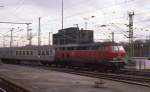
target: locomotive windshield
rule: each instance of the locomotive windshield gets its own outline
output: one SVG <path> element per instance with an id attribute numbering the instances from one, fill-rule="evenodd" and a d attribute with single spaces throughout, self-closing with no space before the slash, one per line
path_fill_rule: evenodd
<path id="1" fill-rule="evenodd" d="M 123 47 L 124 46 L 114 46 L 112 47 L 114 51 L 125 51 Z"/>

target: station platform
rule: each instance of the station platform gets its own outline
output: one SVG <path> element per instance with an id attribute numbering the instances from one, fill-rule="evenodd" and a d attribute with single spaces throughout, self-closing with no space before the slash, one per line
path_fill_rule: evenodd
<path id="1" fill-rule="evenodd" d="M 33 89 L 35 89 L 39 92 L 149 92 L 150 88 L 142 86 L 123 83 L 113 81 L 105 80 L 94 78 L 77 75 L 65 73 L 54 71 L 50 70 L 40 69 L 29 67 L 15 65 L 1 64 L 0 67 L 0 76 L 7 76 L 7 78 L 9 78 L 21 84 L 22 85 L 26 85 L 23 87 L 29 87 Z M 100 88 L 95 87 L 95 82 L 101 80 L 105 83 L 103 87 L 98 87 Z"/>

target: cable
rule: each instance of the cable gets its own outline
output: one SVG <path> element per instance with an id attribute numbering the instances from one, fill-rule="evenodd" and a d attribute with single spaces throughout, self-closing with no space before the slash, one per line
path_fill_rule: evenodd
<path id="1" fill-rule="evenodd" d="M 106 6 L 106 7 L 94 9 L 96 10 L 92 11 L 94 10 L 88 10 L 76 13 L 75 13 L 71 15 L 65 16 L 64 19 L 65 20 L 73 17 L 80 16 L 80 15 L 88 13 L 93 12 L 99 11 L 107 8 L 110 8 L 110 6 Z M 49 22 L 51 22 L 56 21 L 60 19 L 58 18 L 50 20 L 46 20 Z M 114 5 L 111 5 L 111 7 L 119 5 L 124 4 L 124 2 L 119 3 Z M 125 3 L 129 3 L 130 3 L 136 0 L 132 0 Z M 78 4 L 81 5 L 83 4 Z M 70 6 L 69 9 L 71 8 Z M 73 7 L 74 7 L 74 6 L 73 5 Z"/>

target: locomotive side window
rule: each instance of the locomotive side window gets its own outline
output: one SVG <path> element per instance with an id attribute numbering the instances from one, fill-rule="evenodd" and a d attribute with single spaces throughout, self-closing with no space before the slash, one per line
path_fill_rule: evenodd
<path id="1" fill-rule="evenodd" d="M 78 46 L 78 50 L 86 50 L 86 47 L 80 46 Z"/>
<path id="2" fill-rule="evenodd" d="M 104 49 L 103 45 L 102 47 L 101 45 L 98 49 L 101 51 L 105 50 Z"/>
<path id="3" fill-rule="evenodd" d="M 46 51 L 46 55 L 49 55 L 49 51 L 47 49 Z"/>
<path id="4" fill-rule="evenodd" d="M 62 58 L 66 57 L 65 56 L 64 52 L 63 54 L 62 52 Z"/>
<path id="5" fill-rule="evenodd" d="M 94 47 L 90 46 L 89 45 L 88 50 L 93 50 L 93 48 Z"/>
<path id="6" fill-rule="evenodd" d="M 67 53 L 66 56 L 68 59 L 70 57 L 69 53 Z"/>
<path id="7" fill-rule="evenodd" d="M 68 47 L 63 47 L 63 50 L 68 50 Z"/>
<path id="8" fill-rule="evenodd" d="M 68 47 L 68 50 L 71 50 L 71 47 Z"/>

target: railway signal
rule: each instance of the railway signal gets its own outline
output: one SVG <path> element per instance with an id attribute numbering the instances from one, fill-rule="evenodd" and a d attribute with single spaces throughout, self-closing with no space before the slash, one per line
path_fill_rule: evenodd
<path id="1" fill-rule="evenodd" d="M 133 36 L 133 16 L 135 15 L 134 12 L 130 12 L 128 13 L 129 17 L 129 26 L 128 24 L 129 28 L 129 45 L 130 47 L 129 51 L 129 55 L 130 57 L 134 56 L 134 49 Z"/>

